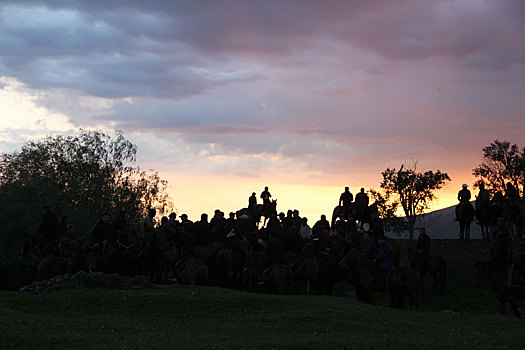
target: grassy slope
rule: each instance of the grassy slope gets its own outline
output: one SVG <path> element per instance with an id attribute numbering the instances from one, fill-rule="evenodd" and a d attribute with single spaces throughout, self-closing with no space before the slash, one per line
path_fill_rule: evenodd
<path id="1" fill-rule="evenodd" d="M 45 296 L 34 296 L 8 292 L 0 292 L 0 339 L 2 348 L 166 348 L 234 348 L 289 349 L 300 348 L 317 349 L 321 348 L 398 349 L 414 348 L 447 349 L 468 349 L 521 348 L 525 343 L 522 321 L 512 316 L 504 317 L 496 316 L 497 304 L 488 286 L 478 289 L 471 288 L 471 265 L 476 258 L 483 258 L 487 247 L 475 242 L 461 246 L 456 242 L 434 242 L 434 248 L 447 258 L 450 267 L 448 291 L 444 296 L 429 296 L 423 303 L 419 312 L 394 310 L 380 306 L 369 306 L 344 297 L 282 296 L 254 294 L 211 288 L 163 287 L 141 290 L 68 288 Z M 459 311 L 460 315 L 446 314 L 439 312 L 444 309 Z"/>

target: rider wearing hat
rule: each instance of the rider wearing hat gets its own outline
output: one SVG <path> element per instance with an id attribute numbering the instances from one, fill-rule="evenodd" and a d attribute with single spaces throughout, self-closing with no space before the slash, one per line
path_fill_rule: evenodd
<path id="1" fill-rule="evenodd" d="M 463 183 L 462 188 L 458 193 L 458 201 L 460 201 L 460 203 L 467 203 L 469 202 L 471 198 L 471 194 L 470 190 L 467 189 L 468 185 Z"/>
<path id="2" fill-rule="evenodd" d="M 468 186 L 467 184 L 463 184 L 461 189 L 458 193 L 458 200 L 460 203 L 456 206 L 455 211 L 456 217 L 455 221 L 459 221 L 458 215 L 459 213 L 459 209 L 461 205 L 470 205 L 471 193 L 469 189 L 468 191 Z"/>
<path id="3" fill-rule="evenodd" d="M 421 253 L 425 260 L 428 261 L 430 254 L 430 238 L 426 232 L 426 228 L 422 227 L 420 228 L 419 229 L 419 236 L 417 241 L 416 248 L 417 249 L 419 253 Z"/>

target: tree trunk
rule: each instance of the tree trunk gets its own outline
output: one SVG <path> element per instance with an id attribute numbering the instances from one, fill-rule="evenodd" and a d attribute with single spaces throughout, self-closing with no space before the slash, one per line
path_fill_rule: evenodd
<path id="1" fill-rule="evenodd" d="M 416 217 L 414 216 L 412 216 L 407 218 L 409 223 L 409 239 L 412 240 L 414 239 L 414 230 Z"/>

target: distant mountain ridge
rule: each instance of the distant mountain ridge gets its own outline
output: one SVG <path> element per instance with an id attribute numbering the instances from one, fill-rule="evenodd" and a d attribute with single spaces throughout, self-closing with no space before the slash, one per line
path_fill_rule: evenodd
<path id="1" fill-rule="evenodd" d="M 424 214 L 421 220 L 416 223 L 416 227 L 424 226 L 427 230 L 427 233 L 431 239 L 459 239 L 459 223 L 455 219 L 455 206 L 451 206 Z M 471 239 L 482 239 L 481 231 L 479 226 L 474 219 L 471 225 L 470 236 Z M 389 237 L 401 239 L 409 239 L 409 233 L 405 232 L 398 236 L 396 233 L 390 233 L 385 234 Z M 417 229 L 414 235 L 415 240 L 418 236 Z M 470 203 L 474 205 L 474 201 Z"/>

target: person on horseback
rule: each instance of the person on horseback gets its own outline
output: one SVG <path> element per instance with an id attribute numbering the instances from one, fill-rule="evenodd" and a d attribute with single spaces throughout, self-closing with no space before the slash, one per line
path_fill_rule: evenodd
<path id="1" fill-rule="evenodd" d="M 350 226 L 348 222 L 343 214 L 340 214 L 339 218 L 335 222 L 335 223 L 332 228 L 333 229 L 337 230 L 342 236 L 345 236 L 347 232 L 348 230 L 349 232 L 349 226 Z"/>
<path id="2" fill-rule="evenodd" d="M 460 203 L 456 206 L 455 211 L 456 217 L 455 221 L 459 221 L 459 214 L 460 206 L 465 205 L 473 206 L 470 204 L 471 194 L 470 190 L 468 190 L 467 185 L 468 184 L 463 184 L 461 189 L 458 193 L 458 200 Z"/>
<path id="3" fill-rule="evenodd" d="M 269 191 L 267 185 L 262 193 L 261 192 L 260 198 L 264 199 L 263 200 L 263 206 L 269 206 L 270 204 L 270 198 L 272 197 Z"/>
<path id="4" fill-rule="evenodd" d="M 288 209 L 285 217 L 283 218 L 281 218 L 281 223 L 283 227 L 286 231 L 289 231 L 291 226 L 293 225 L 293 211 L 290 209 Z"/>
<path id="5" fill-rule="evenodd" d="M 78 236 L 76 232 L 75 226 L 72 224 L 67 224 L 65 232 L 61 235 L 59 244 L 58 245 L 58 253 L 59 257 L 63 259 L 67 267 L 66 270 L 69 273 L 73 273 L 77 272 L 78 260 L 83 253 L 84 249 L 83 241 Z"/>
<path id="6" fill-rule="evenodd" d="M 502 217 L 498 217 L 493 232 L 495 244 L 493 250 L 493 261 L 503 268 L 507 268 L 509 260 L 509 231 L 504 218 Z"/>
<path id="7" fill-rule="evenodd" d="M 308 241 L 311 239 L 312 235 L 312 230 L 308 224 L 307 223 L 307 219 L 308 218 L 305 217 L 301 218 L 301 222 L 299 230 L 299 234 L 304 241 Z"/>
<path id="8" fill-rule="evenodd" d="M 416 245 L 416 249 L 422 256 L 427 262 L 430 256 L 430 238 L 426 232 L 425 228 L 421 227 L 420 229 L 419 227 L 419 236 Z"/>
<path id="9" fill-rule="evenodd" d="M 181 220 L 181 225 L 187 225 L 188 227 L 192 225 L 193 223 L 193 221 L 189 220 L 188 216 L 187 214 L 183 214 L 180 216 Z"/>
<path id="10" fill-rule="evenodd" d="M 217 209 L 214 214 L 214 217 L 210 221 L 210 225 L 212 232 L 212 242 L 222 242 L 225 240 L 226 236 L 231 230 L 227 230 L 227 222 L 222 211 Z"/>
<path id="11" fill-rule="evenodd" d="M 468 185 L 463 183 L 462 188 L 458 193 L 458 201 L 459 199 L 460 203 L 464 203 L 469 202 L 471 198 L 471 194 L 470 190 L 467 189 Z"/>
<path id="12" fill-rule="evenodd" d="M 105 212 L 102 216 L 100 220 L 96 223 L 92 230 L 90 234 L 91 242 L 93 246 L 98 248 L 100 245 L 109 244 L 113 245 L 116 239 L 115 234 L 114 228 L 110 222 L 111 218 L 109 213 Z"/>
<path id="13" fill-rule="evenodd" d="M 232 229 L 233 231 L 236 227 L 236 215 L 234 212 L 230 212 L 229 215 L 228 219 L 226 219 L 226 229 L 229 233 Z"/>
<path id="14" fill-rule="evenodd" d="M 363 235 L 363 252 L 366 254 L 367 258 L 373 261 L 376 259 L 378 250 L 377 246 L 374 240 L 369 231 L 365 231 Z"/>
<path id="15" fill-rule="evenodd" d="M 42 221 L 38 229 L 36 245 L 35 247 L 40 254 L 44 257 L 50 254 L 54 245 L 56 248 L 56 242 L 59 237 L 59 225 L 57 216 L 52 212 L 49 206 L 43 206 L 42 209 Z"/>
<path id="16" fill-rule="evenodd" d="M 505 194 L 505 198 L 513 202 L 513 203 L 517 201 L 519 199 L 519 195 L 517 190 L 511 182 L 508 182 L 506 185 Z"/>
<path id="17" fill-rule="evenodd" d="M 252 217 L 256 217 L 257 213 L 257 202 L 256 193 L 254 192 L 251 193 L 253 194 L 249 197 L 248 204 L 248 211 L 251 213 Z"/>
<path id="18" fill-rule="evenodd" d="M 156 215 L 156 209 L 152 208 L 151 207 L 148 211 L 148 215 L 143 219 L 142 226 L 142 232 L 143 238 L 145 238 L 149 239 L 155 232 L 154 218 Z"/>
<path id="19" fill-rule="evenodd" d="M 295 209 L 293 211 L 293 222 L 292 226 L 295 226 L 298 231 L 302 223 L 302 219 L 300 215 L 299 210 Z"/>
<path id="20" fill-rule="evenodd" d="M 68 216 L 64 215 L 60 217 L 60 223 L 58 229 L 58 237 L 61 237 L 65 235 L 67 230 L 67 227 L 69 223 L 68 220 L 69 220 Z"/>
<path id="21" fill-rule="evenodd" d="M 78 257 L 81 252 L 82 246 L 82 242 L 77 235 L 75 227 L 73 224 L 67 224 L 65 233 L 61 237 L 59 245 L 59 256 L 68 259 L 74 259 Z"/>
<path id="22" fill-rule="evenodd" d="M 387 272 L 391 270 L 393 266 L 393 249 L 389 242 L 387 241 L 385 236 L 378 236 L 378 253 L 374 261 L 377 262 L 378 266 L 382 269 Z"/>
<path id="23" fill-rule="evenodd" d="M 378 286 L 380 290 L 386 289 L 389 274 L 393 267 L 394 259 L 393 249 L 387 240 L 385 236 L 378 236 L 378 250 L 377 255 L 373 262 L 377 264 L 373 274 L 376 280 Z"/>
<path id="24" fill-rule="evenodd" d="M 495 221 L 498 217 L 503 216 L 503 210 L 502 205 L 504 201 L 503 191 L 496 191 L 493 196 L 490 202 L 490 208 L 491 216 Z"/>
<path id="25" fill-rule="evenodd" d="M 345 191 L 340 195 L 339 204 L 339 206 L 341 206 L 346 209 L 347 209 L 350 207 L 353 200 L 353 194 L 349 191 L 349 187 L 345 187 Z"/>
<path id="26" fill-rule="evenodd" d="M 322 214 L 320 218 L 314 225 L 312 229 L 313 229 L 313 233 L 317 236 L 319 236 L 320 233 L 325 231 L 328 232 L 329 232 L 330 228 L 330 225 L 327 219 L 326 220 L 326 215 Z"/>
<path id="27" fill-rule="evenodd" d="M 374 240 L 375 242 L 377 239 L 377 237 L 384 236 L 384 224 L 383 219 L 379 217 L 379 213 L 376 211 L 371 213 L 370 234 Z"/>
<path id="28" fill-rule="evenodd" d="M 511 278 L 511 285 L 520 286 L 525 285 L 525 237 L 522 237 L 520 241 L 520 252 L 514 263 L 510 274 Z"/>
<path id="29" fill-rule="evenodd" d="M 177 239 L 177 228 L 170 224 L 168 217 L 163 216 L 161 219 L 161 222 L 159 230 L 159 239 L 158 241 L 160 250 L 164 253 L 169 254 L 173 253 Z"/>
<path id="30" fill-rule="evenodd" d="M 173 213 L 170 213 L 168 219 L 168 223 L 173 227 L 174 227 L 177 232 L 179 232 L 181 224 L 177 219 L 177 215 L 175 212 L 171 212 Z"/>
<path id="31" fill-rule="evenodd" d="M 511 217 L 515 218 L 519 213 L 519 207 L 518 203 L 519 199 L 520 199 L 518 190 L 515 187 L 510 181 L 506 185 L 505 193 L 504 198 L 508 200 L 510 202 L 511 210 Z"/>
<path id="32" fill-rule="evenodd" d="M 211 226 L 208 221 L 208 216 L 206 213 L 202 213 L 200 221 L 195 222 L 192 228 L 192 233 L 195 246 L 196 245 L 208 245 L 212 237 L 212 233 Z"/>
<path id="33" fill-rule="evenodd" d="M 476 197 L 476 204 L 478 207 L 478 202 L 480 206 L 485 203 L 489 203 L 491 198 L 491 194 L 489 190 L 485 189 L 485 185 L 484 182 L 481 182 L 479 186 L 479 192 L 477 196 Z"/>
<path id="34" fill-rule="evenodd" d="M 330 238 L 327 250 L 338 260 L 342 259 L 345 253 L 345 243 L 344 238 L 336 229 L 332 229 L 330 232 Z"/>
<path id="35" fill-rule="evenodd" d="M 359 193 L 356 194 L 355 199 L 356 204 L 360 205 L 360 204 L 365 207 L 367 207 L 369 203 L 369 198 L 364 188 L 361 188 Z"/>
<path id="36" fill-rule="evenodd" d="M 177 240 L 176 245 L 179 249 L 179 253 L 181 260 L 190 257 L 192 253 L 194 245 L 194 241 L 192 233 L 190 231 L 191 227 L 190 223 L 185 225 L 183 223 L 181 226 L 181 231 L 179 235 Z"/>
<path id="37" fill-rule="evenodd" d="M 479 192 L 477 196 L 475 201 L 476 211 L 476 215 L 478 222 L 482 222 L 489 213 L 491 194 L 489 190 L 485 189 L 485 185 L 483 181 L 479 185 Z"/>
<path id="38" fill-rule="evenodd" d="M 361 188 L 359 193 L 356 194 L 355 198 L 355 202 L 357 211 L 356 215 L 358 220 L 363 221 L 365 214 L 369 204 L 369 198 L 364 188 Z"/>
<path id="39" fill-rule="evenodd" d="M 502 191 L 497 191 L 494 195 L 491 201 L 491 205 L 501 205 L 504 199 L 504 196 Z"/>

